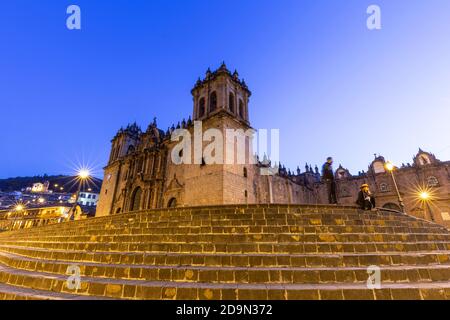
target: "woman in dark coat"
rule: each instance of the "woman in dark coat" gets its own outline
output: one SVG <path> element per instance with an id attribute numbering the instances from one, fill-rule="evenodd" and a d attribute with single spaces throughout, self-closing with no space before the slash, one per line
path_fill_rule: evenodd
<path id="1" fill-rule="evenodd" d="M 364 184 L 361 186 L 361 190 L 358 195 L 357 203 L 359 207 L 363 210 L 373 210 L 376 208 L 376 204 L 374 196 L 371 193 L 368 184 Z"/>

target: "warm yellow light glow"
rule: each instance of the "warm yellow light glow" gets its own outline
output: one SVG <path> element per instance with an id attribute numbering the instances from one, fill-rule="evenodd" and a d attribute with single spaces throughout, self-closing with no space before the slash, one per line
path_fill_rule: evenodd
<path id="1" fill-rule="evenodd" d="M 385 166 L 388 171 L 393 171 L 394 169 L 395 168 L 393 163 L 391 162 L 387 162 L 385 165 Z"/>
<path id="2" fill-rule="evenodd" d="M 428 192 L 424 191 L 422 192 L 421 192 L 419 196 L 420 198 L 421 199 L 425 201 L 430 199 L 430 194 Z"/>
<path id="3" fill-rule="evenodd" d="M 81 169 L 78 174 L 78 177 L 84 180 L 89 178 L 90 177 L 90 173 L 89 170 L 85 169 Z"/>
<path id="4" fill-rule="evenodd" d="M 23 205 L 17 205 L 15 209 L 17 210 L 15 211 L 21 211 L 25 208 L 24 207 Z"/>
<path id="5" fill-rule="evenodd" d="M 57 184 L 54 185 L 56 188 L 60 186 Z"/>
<path id="6" fill-rule="evenodd" d="M 45 199 L 43 198 L 39 198 L 38 200 L 39 204 L 40 202 L 41 204 L 45 202 Z"/>

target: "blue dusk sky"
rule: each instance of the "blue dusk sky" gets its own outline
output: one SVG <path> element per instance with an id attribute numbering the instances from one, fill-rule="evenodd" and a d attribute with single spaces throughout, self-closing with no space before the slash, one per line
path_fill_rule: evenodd
<path id="1" fill-rule="evenodd" d="M 145 129 L 155 116 L 163 130 L 192 113 L 192 100 L 190 91 L 199 76 L 203 77 L 208 67 L 216 68 L 225 60 L 230 69 L 237 69 L 254 93 L 249 104 L 253 128 L 281 129 L 281 161 L 293 170 L 299 165 L 303 170 L 305 162 L 321 165 L 329 154 L 354 174 L 367 168 L 376 152 L 399 164 L 409 162 L 420 147 L 434 153 L 442 160 L 450 160 L 450 1 L 446 0 L 280 0 L 156 0 L 15 0 L 2 2 L 0 13 L 0 107 L 1 113 L 0 178 L 40 174 L 71 174 L 75 163 L 84 162 L 95 165 L 99 177 L 109 156 L 110 141 L 120 127 L 135 121 Z M 73 3 L 81 7 L 82 13 L 82 30 L 66 29 L 66 8 Z M 366 27 L 367 9 L 373 3 L 381 7 L 382 30 L 371 31 Z"/>

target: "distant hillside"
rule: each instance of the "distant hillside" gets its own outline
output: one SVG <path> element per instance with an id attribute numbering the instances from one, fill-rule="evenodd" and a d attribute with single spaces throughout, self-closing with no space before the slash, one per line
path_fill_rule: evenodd
<path id="1" fill-rule="evenodd" d="M 64 188 L 63 192 L 73 193 L 77 191 L 78 184 L 77 183 L 76 177 L 60 175 L 56 176 L 52 176 L 42 175 L 44 176 L 24 177 L 20 177 L 4 179 L 0 179 L 0 191 L 5 192 L 20 191 L 25 188 L 30 187 L 35 183 L 49 181 L 50 185 L 49 189 L 55 192 L 61 192 L 60 187 Z M 90 182 L 86 183 L 83 189 L 91 188 L 93 192 L 99 193 L 101 188 L 102 180 L 97 178 L 92 178 Z"/>

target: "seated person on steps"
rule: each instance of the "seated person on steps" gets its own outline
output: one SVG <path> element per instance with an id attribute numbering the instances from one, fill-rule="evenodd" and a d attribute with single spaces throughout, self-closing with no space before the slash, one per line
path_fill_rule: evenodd
<path id="1" fill-rule="evenodd" d="M 376 210 L 376 204 L 374 196 L 371 193 L 369 189 L 369 185 L 364 183 L 361 187 L 361 191 L 359 192 L 357 201 L 356 202 L 360 209 L 368 211 L 371 210 Z"/>

